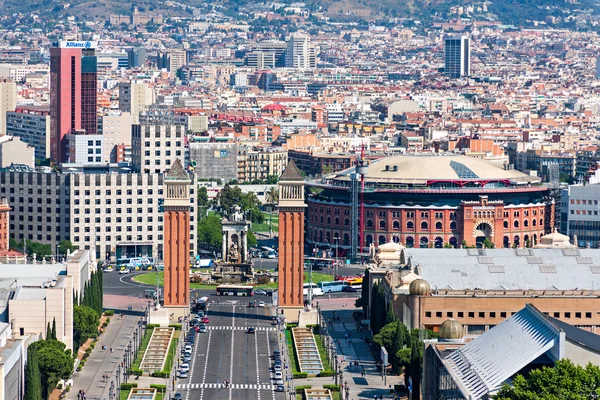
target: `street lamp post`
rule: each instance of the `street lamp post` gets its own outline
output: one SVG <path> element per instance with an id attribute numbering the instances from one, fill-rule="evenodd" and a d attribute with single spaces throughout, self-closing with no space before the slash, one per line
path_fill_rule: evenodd
<path id="1" fill-rule="evenodd" d="M 128 380 L 127 371 L 127 358 L 126 354 L 124 354 L 123 359 L 123 378 L 123 380 L 126 384 Z"/>
<path id="2" fill-rule="evenodd" d="M 338 267 L 339 269 L 338 262 L 338 246 L 340 238 L 336 233 L 336 236 L 334 237 L 335 245 L 335 255 L 334 274 L 334 280 L 335 280 L 338 273 Z"/>
<path id="3" fill-rule="evenodd" d="M 117 386 L 120 387 L 120 376 L 121 368 L 120 363 L 117 367 L 116 379 L 117 381 Z"/>

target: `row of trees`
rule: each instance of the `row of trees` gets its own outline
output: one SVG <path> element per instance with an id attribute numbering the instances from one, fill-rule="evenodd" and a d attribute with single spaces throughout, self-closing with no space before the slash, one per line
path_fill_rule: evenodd
<path id="1" fill-rule="evenodd" d="M 9 238 L 9 245 L 10 249 L 22 252 L 26 251 L 28 256 L 32 257 L 35 253 L 38 260 L 44 257 L 50 257 L 55 254 L 51 246 L 49 245 L 31 241 L 32 240 L 23 241 L 19 241 L 13 238 Z M 75 247 L 70 241 L 66 240 L 62 240 L 59 244 L 58 249 L 58 253 L 62 255 L 66 255 L 68 251 L 74 251 Z"/>
<path id="2" fill-rule="evenodd" d="M 74 296 L 73 320 L 74 334 L 74 348 L 78 348 L 90 338 L 96 338 L 98 334 L 99 319 L 103 311 L 103 273 L 99 270 L 92 273 L 89 281 L 84 284 L 84 296 L 80 299 Z"/>
<path id="3" fill-rule="evenodd" d="M 369 304 L 371 324 L 374 334 L 373 339 L 374 343 L 385 348 L 388 353 L 388 360 L 394 373 L 404 373 L 405 382 L 408 387 L 409 377 L 412 384 L 413 399 L 420 399 L 420 378 L 422 373 L 423 353 L 424 346 L 422 338 L 432 339 L 438 337 L 434 331 L 415 329 L 410 330 L 397 318 L 391 301 L 386 308 L 386 296 L 381 286 L 377 283 L 372 287 L 371 304 Z M 363 293 L 369 292 L 363 288 Z M 363 303 L 367 303 L 364 298 Z"/>
<path id="4" fill-rule="evenodd" d="M 45 340 L 41 340 L 33 343 L 27 348 L 27 364 L 25 370 L 25 387 L 24 400 L 34 400 L 47 399 L 52 391 L 56 386 L 59 380 L 69 378 L 73 371 L 73 358 L 70 351 L 65 348 L 65 344 L 57 340 L 54 332 L 54 337 L 49 337 Z"/>

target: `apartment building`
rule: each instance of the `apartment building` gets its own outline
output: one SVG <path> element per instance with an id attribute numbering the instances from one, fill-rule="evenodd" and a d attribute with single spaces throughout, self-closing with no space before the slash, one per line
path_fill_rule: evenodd
<path id="1" fill-rule="evenodd" d="M 186 144 L 185 129 L 185 125 L 175 125 L 159 123 L 143 123 L 132 125 L 132 164 L 135 171 L 147 173 L 162 173 L 168 170 L 176 158 L 182 159 L 184 166 L 187 166 L 185 146 Z"/>
<path id="2" fill-rule="evenodd" d="M 25 165 L 32 168 L 35 166 L 35 151 L 33 147 L 22 141 L 21 141 L 19 137 L 7 136 L 0 136 L 0 168 L 7 168 L 13 165 Z"/>
<path id="3" fill-rule="evenodd" d="M 9 228 L 10 236 L 18 240 L 27 239 L 56 247 L 61 240 L 70 240 L 75 246 L 92 251 L 97 259 L 116 259 L 127 255 L 140 254 L 161 258 L 163 253 L 162 212 L 159 208 L 159 199 L 163 198 L 163 174 L 72 174 L 2 171 L 0 175 L 0 198 L 5 196 L 11 206 Z M 195 206 L 195 184 L 190 186 L 191 223 L 190 230 L 191 252 L 195 251 Z"/>
<path id="4" fill-rule="evenodd" d="M 70 239 L 71 210 L 69 204 L 71 174 L 65 174 L 7 171 L 0 171 L 0 197 L 6 197 L 11 207 L 9 227 L 10 237 L 20 241 L 26 238 L 32 241 L 51 245 L 54 249 L 62 239 Z"/>
<path id="5" fill-rule="evenodd" d="M 95 253 L 98 259 L 108 259 L 115 260 L 122 257 L 141 256 L 152 256 L 162 260 L 163 252 L 163 216 L 159 201 L 164 198 L 163 189 L 163 174 L 74 174 L 71 180 L 69 204 L 72 211 L 71 216 L 70 236 L 73 244 L 79 248 L 90 249 Z M 190 185 L 190 216 L 191 220 L 190 231 L 191 252 L 195 252 L 195 184 Z"/>
<path id="6" fill-rule="evenodd" d="M 35 148 L 35 158 L 41 160 L 45 160 L 50 158 L 50 110 L 48 106 L 21 106 L 14 110 L 6 113 L 6 134 L 18 137 L 24 142 Z"/>
<path id="7" fill-rule="evenodd" d="M 118 115 L 108 115 L 100 117 L 99 122 L 99 131 L 102 135 L 103 139 L 103 147 L 102 154 L 104 162 L 109 162 L 114 163 L 119 162 L 118 146 L 131 146 L 132 125 L 134 124 L 135 117 L 130 112 L 123 112 Z"/>
<path id="8" fill-rule="evenodd" d="M 2 78 L 4 79 L 0 79 L 0 134 L 6 134 L 7 132 L 6 127 L 7 129 L 6 121 L 7 123 L 7 112 L 15 110 L 16 106 L 16 85 L 14 80 L 6 78 Z"/>
<path id="9" fill-rule="evenodd" d="M 246 146 L 238 148 L 238 180 L 241 182 L 251 182 L 255 180 L 266 180 L 271 176 L 280 176 L 287 165 L 288 161 L 288 154 L 287 149 L 279 148 L 254 148 Z"/>
<path id="10" fill-rule="evenodd" d="M 562 191 L 561 202 L 561 233 L 567 235 L 574 243 L 580 247 L 600 248 L 600 207 L 599 203 L 600 195 L 600 170 L 596 170 L 590 179 L 589 183 L 583 184 L 571 185 Z"/>
<path id="11" fill-rule="evenodd" d="M 226 182 L 238 178 L 237 148 L 237 144 L 226 142 L 197 142 L 193 141 L 189 143 L 189 156 L 191 165 L 195 165 L 195 171 L 197 179 L 220 179 Z"/>
<path id="12" fill-rule="evenodd" d="M 139 113 L 145 110 L 147 106 L 151 105 L 154 102 L 152 89 L 145 83 L 128 82 L 119 84 L 119 108 L 122 112 L 129 113 L 133 116 L 133 123 L 139 123 Z"/>

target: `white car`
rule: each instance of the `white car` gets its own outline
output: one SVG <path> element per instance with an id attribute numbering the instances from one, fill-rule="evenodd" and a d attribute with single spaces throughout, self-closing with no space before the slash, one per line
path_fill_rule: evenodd
<path id="1" fill-rule="evenodd" d="M 281 371 L 276 371 L 274 375 L 276 380 L 283 379 L 283 375 Z"/>
<path id="2" fill-rule="evenodd" d="M 120 269 L 119 274 L 127 274 L 131 272 L 130 269 L 123 269 L 125 270 L 121 270 Z"/>
<path id="3" fill-rule="evenodd" d="M 265 302 L 263 301 L 259 301 L 257 305 L 259 307 L 265 307 Z"/>
<path id="4" fill-rule="evenodd" d="M 185 372 L 189 372 L 190 367 L 188 363 L 185 363 L 181 365 L 180 370 L 180 371 Z"/>
<path id="5" fill-rule="evenodd" d="M 275 364 L 274 367 L 274 371 L 277 372 L 282 372 L 282 368 L 281 364 Z"/>

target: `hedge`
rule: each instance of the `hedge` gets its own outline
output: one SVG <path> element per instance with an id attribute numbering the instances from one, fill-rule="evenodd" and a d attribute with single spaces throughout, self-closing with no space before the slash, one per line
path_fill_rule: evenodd
<path id="1" fill-rule="evenodd" d="M 121 383 L 121 387 L 120 385 L 121 390 L 131 390 L 132 388 L 136 388 L 138 387 L 138 383 L 134 382 L 129 382 L 127 383 Z"/>
<path id="2" fill-rule="evenodd" d="M 317 375 L 320 377 L 330 377 L 334 376 L 334 372 L 330 370 L 323 370 Z"/>
<path id="3" fill-rule="evenodd" d="M 105 316 L 113 316 L 114 314 L 114 310 L 106 310 L 104 313 Z"/>
<path id="4" fill-rule="evenodd" d="M 332 384 L 324 384 L 323 387 L 325 389 L 329 389 L 330 391 L 334 391 L 336 392 L 340 391 L 340 385 Z"/>
<path id="5" fill-rule="evenodd" d="M 152 377 L 163 378 L 168 378 L 169 376 L 169 372 L 167 371 L 154 371 L 151 375 Z"/>
<path id="6" fill-rule="evenodd" d="M 158 390 L 166 390 L 166 385 L 164 384 L 150 384 L 150 388 L 154 388 Z"/>
<path id="7" fill-rule="evenodd" d="M 307 378 L 308 374 L 307 372 L 297 372 L 293 373 L 293 378 L 296 379 L 302 379 Z"/>
<path id="8" fill-rule="evenodd" d="M 147 324 L 146 327 L 146 329 L 151 329 L 155 328 L 160 327 L 160 324 Z"/>
<path id="9" fill-rule="evenodd" d="M 169 327 L 175 328 L 176 331 L 182 329 L 182 325 L 180 324 L 170 324 Z"/>
<path id="10" fill-rule="evenodd" d="M 143 370 L 136 368 L 132 368 L 129 370 L 130 374 L 131 374 L 135 376 L 142 376 L 143 374 Z"/>
<path id="11" fill-rule="evenodd" d="M 299 386 L 295 386 L 294 388 L 296 391 L 297 392 L 302 392 L 306 389 L 311 389 L 312 387 L 312 385 L 303 385 Z"/>

